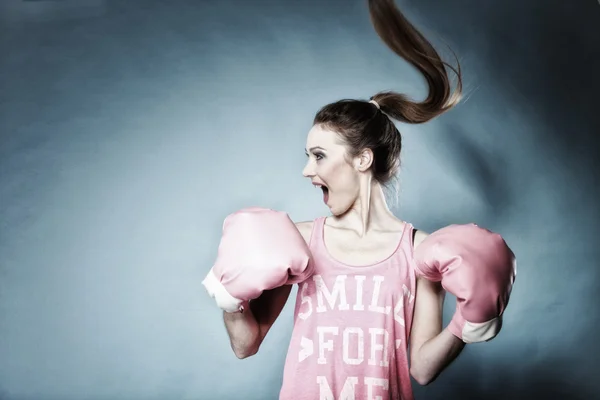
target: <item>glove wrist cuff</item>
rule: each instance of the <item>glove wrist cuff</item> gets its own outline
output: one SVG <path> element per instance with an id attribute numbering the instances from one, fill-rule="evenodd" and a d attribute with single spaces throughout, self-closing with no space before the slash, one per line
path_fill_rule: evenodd
<path id="1" fill-rule="evenodd" d="M 489 341 L 496 337 L 502 327 L 502 316 L 497 317 L 487 321 L 478 323 L 466 321 L 461 312 L 460 305 L 458 304 L 454 315 L 447 328 L 451 333 L 460 339 L 465 343 L 476 343 Z"/>
<path id="2" fill-rule="evenodd" d="M 240 311 L 243 301 L 232 296 L 225 288 L 211 269 L 205 278 L 202 282 L 210 297 L 214 298 L 219 308 L 223 309 L 224 311 L 232 313 Z"/>

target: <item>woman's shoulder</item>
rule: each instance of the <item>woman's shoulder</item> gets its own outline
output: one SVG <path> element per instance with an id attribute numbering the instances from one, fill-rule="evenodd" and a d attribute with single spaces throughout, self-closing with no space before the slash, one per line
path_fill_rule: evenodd
<path id="1" fill-rule="evenodd" d="M 307 244 L 309 244 L 311 236 L 314 223 L 314 221 L 303 221 L 299 222 L 295 222 L 295 225 Z"/>

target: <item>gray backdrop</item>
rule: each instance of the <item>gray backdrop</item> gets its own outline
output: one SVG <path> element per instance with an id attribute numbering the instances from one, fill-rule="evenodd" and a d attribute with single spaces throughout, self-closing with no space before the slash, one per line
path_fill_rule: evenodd
<path id="1" fill-rule="evenodd" d="M 200 285 L 215 258 L 223 217 L 239 208 L 253 204 L 285 210 L 298 222 L 329 212 L 302 174 L 305 137 L 317 108 L 328 102 L 346 97 L 367 98 L 379 90 L 394 89 L 422 98 L 426 92 L 421 77 L 383 46 L 370 25 L 365 0 L 291 1 L 274 0 L 166 1 L 101 0 L 1 1 L 0 13 L 0 399 L 276 399 L 291 326 L 293 301 L 289 302 L 256 356 L 239 361 L 230 349 L 220 313 Z M 591 398 L 600 395 L 598 328 L 598 154 L 600 71 L 600 6 L 596 0 L 485 0 L 405 0 L 398 3 L 448 58 L 445 42 L 458 53 L 464 69 L 467 98 L 457 109 L 423 126 L 399 125 L 404 137 L 403 162 L 394 209 L 397 215 L 430 232 L 448 223 L 472 221 L 502 233 L 519 258 L 518 276 L 501 335 L 490 343 L 470 345 L 439 379 L 425 388 L 414 383 L 417 399 Z M 446 322 L 455 308 L 451 295 L 445 305 Z"/>

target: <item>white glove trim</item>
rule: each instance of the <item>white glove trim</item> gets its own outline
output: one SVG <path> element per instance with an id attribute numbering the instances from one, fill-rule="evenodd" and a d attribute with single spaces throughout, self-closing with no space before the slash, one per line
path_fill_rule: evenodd
<path id="1" fill-rule="evenodd" d="M 241 311 L 243 301 L 232 296 L 214 274 L 213 269 L 211 269 L 202 283 L 211 298 L 214 298 L 218 307 L 227 312 L 233 313 Z"/>
<path id="2" fill-rule="evenodd" d="M 500 316 L 488 321 L 481 323 L 474 323 L 466 321 L 462 331 L 462 340 L 466 343 L 472 343 L 485 342 L 490 340 L 497 336 L 501 329 L 502 325 L 502 316 Z"/>

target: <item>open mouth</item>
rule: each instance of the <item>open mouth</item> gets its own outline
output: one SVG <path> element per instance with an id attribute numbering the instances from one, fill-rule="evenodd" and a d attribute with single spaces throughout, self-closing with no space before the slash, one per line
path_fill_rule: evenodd
<path id="1" fill-rule="evenodd" d="M 320 184 L 314 184 L 315 187 L 321 189 L 323 194 L 323 200 L 326 204 L 328 202 L 329 196 L 329 190 L 327 186 Z"/>

